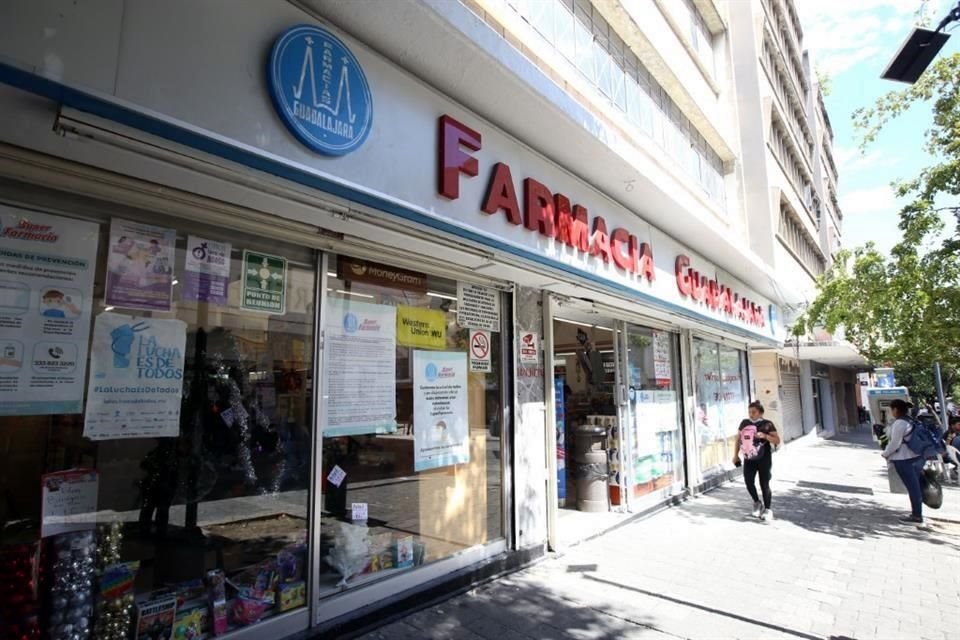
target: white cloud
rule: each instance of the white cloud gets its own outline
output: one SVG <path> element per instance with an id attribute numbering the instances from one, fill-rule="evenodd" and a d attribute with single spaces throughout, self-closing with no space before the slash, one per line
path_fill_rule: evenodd
<path id="1" fill-rule="evenodd" d="M 844 193 L 840 197 L 840 205 L 842 213 L 846 216 L 870 215 L 896 213 L 900 208 L 893 190 L 888 184 L 880 186 L 857 189 Z"/>
<path id="2" fill-rule="evenodd" d="M 841 179 L 863 171 L 895 166 L 898 161 L 896 157 L 879 151 L 861 152 L 857 147 L 836 146 L 833 153 Z"/>

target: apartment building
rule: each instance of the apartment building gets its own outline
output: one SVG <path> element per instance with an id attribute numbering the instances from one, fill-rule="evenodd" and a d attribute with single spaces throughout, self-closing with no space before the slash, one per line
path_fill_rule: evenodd
<path id="1" fill-rule="evenodd" d="M 752 397 L 761 397 L 790 429 L 790 374 L 816 378 L 825 359 L 791 356 L 785 320 L 807 298 L 841 236 L 828 124 L 790 3 L 705 0 L 268 0 L 252 2 L 14 0 L 0 7 L 0 272 L 17 276 L 0 283 L 0 425 L 10 439 L 0 486 L 7 497 L 0 541 L 16 540 L 9 553 L 46 563 L 48 547 L 87 558 L 109 546 L 137 602 L 162 614 L 164 597 L 209 611 L 198 631 L 233 638 L 282 637 L 309 629 L 330 634 L 354 628 L 376 611 L 398 612 L 432 594 L 495 574 L 730 476 L 738 427 Z M 57 596 L 57 583 L 93 584 L 87 562 L 46 566 L 38 600 Z M 56 623 L 31 600 L 10 623 L 21 636 Z M 65 485 L 76 498 L 68 507 L 49 495 Z M 807 385 L 825 395 L 837 387 Z"/>
<path id="2" fill-rule="evenodd" d="M 838 173 L 833 155 L 833 132 L 809 53 L 804 48 L 802 29 L 793 0 L 756 0 L 728 2 L 741 124 L 741 147 L 746 210 L 752 248 L 775 269 L 787 326 L 815 296 L 815 279 L 824 273 L 841 244 L 842 215 L 837 198 Z M 815 431 L 832 431 L 857 423 L 855 374 L 866 363 L 851 345 L 819 329 L 804 337 L 789 336 L 783 349 L 759 349 L 751 354 L 757 397 L 768 406 L 768 416 L 781 426 L 787 440 Z"/>

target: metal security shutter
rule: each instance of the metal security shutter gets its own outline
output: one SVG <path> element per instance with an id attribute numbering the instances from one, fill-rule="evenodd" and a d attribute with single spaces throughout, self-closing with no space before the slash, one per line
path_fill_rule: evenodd
<path id="1" fill-rule="evenodd" d="M 785 442 L 803 435 L 802 414 L 802 409 L 800 391 L 800 377 L 794 374 L 782 373 L 780 395 L 781 395 L 782 419 L 783 424 L 779 426 Z"/>

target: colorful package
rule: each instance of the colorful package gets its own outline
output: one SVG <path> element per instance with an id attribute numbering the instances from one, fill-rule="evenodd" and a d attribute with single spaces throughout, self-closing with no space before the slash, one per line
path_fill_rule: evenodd
<path id="1" fill-rule="evenodd" d="M 203 604 L 186 607 L 177 613 L 174 625 L 174 640 L 199 640 L 205 636 L 208 628 L 209 620 L 209 609 Z"/>
<path id="2" fill-rule="evenodd" d="M 277 587 L 278 601 L 278 611 L 287 611 L 302 606 L 306 605 L 306 583 L 302 581 L 287 583 L 282 583 Z"/>

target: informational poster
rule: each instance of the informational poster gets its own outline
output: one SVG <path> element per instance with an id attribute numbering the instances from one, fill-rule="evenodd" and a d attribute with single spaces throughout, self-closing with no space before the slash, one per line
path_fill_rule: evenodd
<path id="1" fill-rule="evenodd" d="M 229 243 L 205 239 L 190 235 L 187 241 L 184 272 L 182 276 L 182 300 L 202 302 L 219 305 L 228 305 L 228 290 L 230 281 L 231 247 Z"/>
<path id="2" fill-rule="evenodd" d="M 243 254 L 243 274 L 242 307 L 249 310 L 281 315 L 285 314 L 286 306 L 287 260 L 281 257 L 245 250 Z"/>
<path id="3" fill-rule="evenodd" d="M 98 496 L 98 471 L 87 469 L 74 469 L 42 475 L 41 538 L 76 531 L 92 529 L 96 526 L 96 516 Z"/>
<path id="4" fill-rule="evenodd" d="M 106 282 L 105 305 L 119 308 L 170 312 L 172 305 L 173 271 L 176 235 L 175 230 L 114 218 L 111 222 Z"/>
<path id="5" fill-rule="evenodd" d="M 469 462 L 470 457 L 468 415 L 467 376 L 467 354 L 462 352 L 437 352 L 414 350 L 413 355 L 414 379 L 414 467 L 416 472 Z"/>
<path id="6" fill-rule="evenodd" d="M 500 293 L 494 289 L 462 282 L 458 282 L 458 324 L 463 327 L 494 332 L 500 331 Z"/>
<path id="7" fill-rule="evenodd" d="M 434 349 L 440 350 L 446 348 L 446 315 L 443 311 L 419 307 L 407 306 L 398 306 L 397 311 L 397 340 L 400 345 L 417 348 Z"/>
<path id="8" fill-rule="evenodd" d="M 671 335 L 665 332 L 653 331 L 653 346 L 654 368 L 655 377 L 657 385 L 668 385 L 672 384 L 673 373 L 672 368 L 671 345 Z"/>
<path id="9" fill-rule="evenodd" d="M 98 240 L 98 225 L 0 205 L 0 415 L 76 414 L 82 412 Z"/>
<path id="10" fill-rule="evenodd" d="M 519 335 L 519 361 L 521 365 L 536 365 L 539 361 L 539 334 L 530 332 L 524 332 Z"/>
<path id="11" fill-rule="evenodd" d="M 555 375 L 554 382 L 557 444 L 556 448 L 557 480 L 557 495 L 560 506 L 564 506 L 566 498 L 566 459 L 567 455 L 566 440 L 566 401 L 565 394 L 566 378 L 562 375 Z"/>
<path id="12" fill-rule="evenodd" d="M 181 321 L 136 317 L 112 313 L 103 313 L 96 317 L 92 343 L 91 364 L 84 429 L 84 436 L 94 440 L 154 437 L 175 437 L 179 435 L 180 413 L 185 359 L 186 323 Z"/>
<path id="13" fill-rule="evenodd" d="M 326 310 L 323 389 L 326 412 L 323 437 L 332 437 L 350 435 L 395 433 L 396 429 L 396 338 L 397 324 L 395 307 L 350 300 L 330 299 Z"/>
<path id="14" fill-rule="evenodd" d="M 491 352 L 491 335 L 489 331 L 477 330 L 470 330 L 469 341 L 469 363 L 471 372 L 480 373 L 488 373 L 492 371 Z"/>

